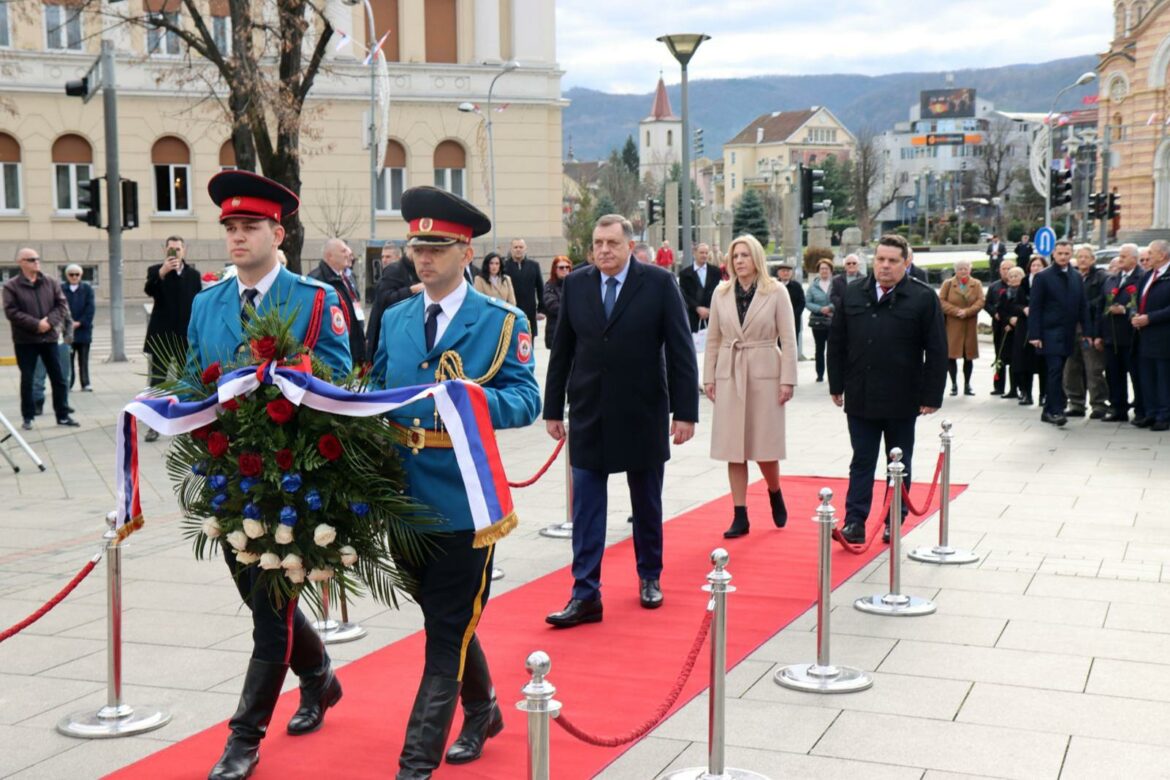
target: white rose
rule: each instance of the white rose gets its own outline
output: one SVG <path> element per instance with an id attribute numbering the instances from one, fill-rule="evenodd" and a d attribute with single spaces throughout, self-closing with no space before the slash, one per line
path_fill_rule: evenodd
<path id="1" fill-rule="evenodd" d="M 215 518 L 206 518 L 202 525 L 202 531 L 207 538 L 212 539 L 219 537 L 221 534 L 221 529 Z"/>
<path id="2" fill-rule="evenodd" d="M 280 524 L 275 532 L 274 537 L 277 544 L 290 544 L 293 540 L 293 532 L 291 526 Z"/>
<path id="3" fill-rule="evenodd" d="M 319 568 L 312 569 L 308 574 L 309 581 L 316 582 L 323 582 L 333 578 L 334 572 L 331 567 Z"/>
<path id="4" fill-rule="evenodd" d="M 294 568 L 285 570 L 285 575 L 292 583 L 297 584 L 303 583 L 305 578 L 305 572 L 303 568 Z"/>
<path id="5" fill-rule="evenodd" d="M 251 539 L 256 539 L 264 536 L 267 532 L 265 524 L 259 520 L 251 519 L 245 519 L 243 522 L 243 530 L 247 537 Z"/>
<path id="6" fill-rule="evenodd" d="M 230 533 L 226 536 L 227 541 L 235 550 L 240 551 L 244 550 L 247 545 L 248 539 L 244 532 L 238 530 Z"/>
<path id="7" fill-rule="evenodd" d="M 258 554 L 246 551 L 240 551 L 235 555 L 238 562 L 244 565 L 249 565 L 255 563 L 260 560 L 260 556 Z"/>
<path id="8" fill-rule="evenodd" d="M 339 552 L 341 557 L 340 558 L 342 564 L 348 567 L 354 565 L 358 559 L 358 556 L 354 547 L 347 545 L 340 548 Z"/>
<path id="9" fill-rule="evenodd" d="M 335 541 L 337 534 L 335 528 L 327 524 L 318 524 L 314 530 L 314 541 L 318 546 L 327 547 Z"/>
<path id="10" fill-rule="evenodd" d="M 281 558 L 274 553 L 266 552 L 259 557 L 259 564 L 261 569 L 270 570 L 280 569 L 282 565 Z"/>
<path id="11" fill-rule="evenodd" d="M 282 568 L 289 569 L 303 569 L 303 564 L 302 559 L 300 556 L 290 553 L 284 557 L 280 564 Z"/>

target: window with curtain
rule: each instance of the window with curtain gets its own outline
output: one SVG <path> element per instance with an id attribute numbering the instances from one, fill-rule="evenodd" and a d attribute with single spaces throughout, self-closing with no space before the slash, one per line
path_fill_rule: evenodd
<path id="1" fill-rule="evenodd" d="M 148 54 L 155 56 L 175 56 L 181 53 L 179 35 L 163 26 L 167 24 L 177 28 L 180 24 L 180 16 L 178 12 L 161 11 L 147 14 L 148 25 L 147 32 L 147 42 Z"/>
<path id="2" fill-rule="evenodd" d="M 436 148 L 434 154 L 434 186 L 448 191 L 461 197 L 465 197 L 465 183 L 466 155 L 462 146 L 454 141 L 448 140 L 440 143 Z"/>
<path id="3" fill-rule="evenodd" d="M 76 134 L 61 135 L 54 143 L 51 152 L 53 171 L 53 192 L 55 211 L 59 213 L 75 213 L 79 211 L 79 189 L 87 184 L 92 175 L 93 151 L 88 141 Z"/>
<path id="4" fill-rule="evenodd" d="M 21 208 L 21 151 L 18 143 L 12 136 L 0 132 L 0 212 L 19 212 Z"/>
<path id="5" fill-rule="evenodd" d="M 212 35 L 217 49 L 224 55 L 230 55 L 232 48 L 232 33 L 231 18 L 228 16 L 212 16 Z"/>
<path id="6" fill-rule="evenodd" d="M 383 168 L 379 175 L 376 192 L 376 209 L 379 214 L 396 214 L 400 211 L 402 194 L 406 187 L 406 164 L 404 148 L 398 142 L 391 140 L 387 144 L 387 148 Z"/>
<path id="7" fill-rule="evenodd" d="M 0 47 L 7 47 L 11 45 L 11 35 L 9 27 L 9 16 L 7 0 L 0 0 Z"/>
<path id="8" fill-rule="evenodd" d="M 175 136 L 166 136 L 157 140 L 152 148 L 151 156 L 155 183 L 155 211 L 159 214 L 190 214 L 190 151 L 185 142 Z"/>
<path id="9" fill-rule="evenodd" d="M 44 4 L 44 13 L 46 40 L 46 48 L 62 50 L 82 50 L 82 25 L 81 8 L 58 4 Z"/>
<path id="10" fill-rule="evenodd" d="M 221 145 L 219 153 L 219 168 L 221 171 L 228 170 L 237 170 L 236 158 L 233 144 L 230 138 Z"/>

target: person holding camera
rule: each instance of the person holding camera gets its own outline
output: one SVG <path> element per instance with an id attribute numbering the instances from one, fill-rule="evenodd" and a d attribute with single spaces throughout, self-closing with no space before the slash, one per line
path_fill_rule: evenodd
<path id="1" fill-rule="evenodd" d="M 166 238 L 164 262 L 149 267 L 144 292 L 153 299 L 143 352 L 150 356 L 150 386 L 157 387 L 167 380 L 168 361 L 184 359 L 187 351 L 187 333 L 194 297 L 202 290 L 201 276 L 196 269 L 185 262 L 185 242 L 179 235 Z M 149 442 L 158 440 L 158 432 L 148 428 L 144 439 Z"/>

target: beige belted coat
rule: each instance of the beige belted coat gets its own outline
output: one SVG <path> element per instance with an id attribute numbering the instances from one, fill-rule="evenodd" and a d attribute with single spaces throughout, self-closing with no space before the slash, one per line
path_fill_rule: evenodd
<path id="1" fill-rule="evenodd" d="M 797 352 L 793 312 L 787 289 L 777 284 L 765 290 L 757 289 L 741 327 L 737 314 L 733 279 L 720 285 L 712 296 L 704 369 L 704 385 L 714 383 L 716 391 L 712 423 L 711 458 L 728 462 L 769 461 L 785 458 L 785 413 L 778 401 L 781 384 L 797 385 Z"/>

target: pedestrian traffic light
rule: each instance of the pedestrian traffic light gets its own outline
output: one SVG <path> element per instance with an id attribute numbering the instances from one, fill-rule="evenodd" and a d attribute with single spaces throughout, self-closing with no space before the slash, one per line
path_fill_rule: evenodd
<path id="1" fill-rule="evenodd" d="M 121 223 L 123 231 L 139 227 L 138 204 L 138 186 L 136 181 L 125 179 L 121 181 Z"/>
<path id="2" fill-rule="evenodd" d="M 663 222 L 663 203 L 661 200 L 647 199 L 647 225 Z"/>
<path id="3" fill-rule="evenodd" d="M 702 157 L 704 153 L 703 130 L 701 127 L 694 130 L 694 153 L 697 158 Z"/>
<path id="4" fill-rule="evenodd" d="M 1072 199 L 1072 169 L 1066 170 L 1054 170 L 1050 172 L 1050 189 L 1051 195 L 1050 202 L 1053 207 L 1070 203 Z"/>
<path id="5" fill-rule="evenodd" d="M 94 177 L 85 182 L 79 183 L 77 192 L 78 196 L 77 208 L 84 212 L 75 215 L 76 219 L 94 227 L 101 228 L 101 197 L 100 186 L 102 179 L 98 177 Z"/>
<path id="6" fill-rule="evenodd" d="M 80 79 L 68 81 L 65 86 L 65 92 L 67 96 L 87 98 L 89 94 L 88 76 Z"/>
<path id="7" fill-rule="evenodd" d="M 1105 201 L 1105 194 L 1097 192 L 1089 194 L 1089 199 L 1087 217 L 1089 219 L 1100 219 L 1105 217 L 1106 206 Z"/>
<path id="8" fill-rule="evenodd" d="M 1115 192 L 1108 193 L 1107 211 L 1106 216 L 1110 219 L 1115 219 L 1119 217 L 1120 213 L 1119 195 Z"/>
<path id="9" fill-rule="evenodd" d="M 822 196 L 825 191 L 823 184 L 825 174 L 823 170 L 808 168 L 801 164 L 799 164 L 801 208 L 800 219 L 806 219 L 825 209 Z"/>

